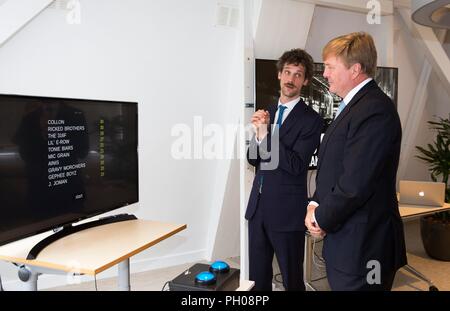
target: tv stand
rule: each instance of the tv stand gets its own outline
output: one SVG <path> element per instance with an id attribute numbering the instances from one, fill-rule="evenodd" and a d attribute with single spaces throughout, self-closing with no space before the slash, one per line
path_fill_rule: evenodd
<path id="1" fill-rule="evenodd" d="M 28 260 L 35 260 L 40 252 L 46 247 L 57 240 L 74 233 L 90 228 L 113 223 L 131 220 L 135 220 L 138 218 L 134 215 L 130 214 L 120 214 L 118 215 L 114 215 L 102 218 L 98 220 L 89 222 L 75 226 L 71 225 L 63 227 L 63 229 L 58 231 L 42 240 L 33 247 L 29 252 L 26 258 Z"/>
<path id="2" fill-rule="evenodd" d="M 0 259 L 18 265 L 24 265 L 31 273 L 29 280 L 23 283 L 23 289 L 30 290 L 37 290 L 38 277 L 42 274 L 60 274 L 68 276 L 76 276 L 81 275 L 94 276 L 114 266 L 118 266 L 117 281 L 118 290 L 130 290 L 130 258 L 146 250 L 185 229 L 187 224 L 175 224 L 149 220 L 137 219 L 133 220 L 111 223 L 75 233 L 55 241 L 43 250 L 35 260 L 27 260 L 26 257 L 29 252 L 42 238 L 52 233 L 47 232 L 7 244 L 0 247 Z"/>

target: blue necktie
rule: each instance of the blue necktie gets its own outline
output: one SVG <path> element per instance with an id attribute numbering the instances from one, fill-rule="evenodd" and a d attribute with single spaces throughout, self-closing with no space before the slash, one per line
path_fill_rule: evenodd
<path id="1" fill-rule="evenodd" d="M 339 106 L 334 119 L 336 119 L 338 116 L 342 111 L 345 107 L 346 105 L 344 101 L 341 101 L 340 105 Z"/>
<path id="2" fill-rule="evenodd" d="M 276 123 L 276 127 L 279 128 L 281 127 L 282 122 L 283 118 L 283 114 L 285 110 L 287 107 L 283 105 L 279 105 L 278 110 L 278 118 Z M 264 176 L 262 174 L 260 177 L 259 189 L 259 193 L 262 193 L 262 188 Z"/>
<path id="3" fill-rule="evenodd" d="M 279 127 L 281 127 L 282 122 L 283 118 L 283 114 L 285 110 L 287 107 L 283 105 L 279 105 L 278 110 L 278 118 L 276 124 Z"/>

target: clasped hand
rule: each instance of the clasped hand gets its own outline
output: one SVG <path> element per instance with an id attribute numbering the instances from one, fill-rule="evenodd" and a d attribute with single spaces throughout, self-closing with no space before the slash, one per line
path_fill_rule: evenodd
<path id="1" fill-rule="evenodd" d="M 326 232 L 322 230 L 314 220 L 313 216 L 314 210 L 318 207 L 312 204 L 309 204 L 307 208 L 307 213 L 305 219 L 305 225 L 312 236 L 316 238 L 323 238 L 326 234 Z"/>
<path id="2" fill-rule="evenodd" d="M 264 139 L 268 132 L 268 126 L 270 123 L 270 115 L 268 111 L 261 110 L 257 110 L 253 115 L 251 119 L 251 122 L 256 135 L 259 141 L 261 141 Z"/>

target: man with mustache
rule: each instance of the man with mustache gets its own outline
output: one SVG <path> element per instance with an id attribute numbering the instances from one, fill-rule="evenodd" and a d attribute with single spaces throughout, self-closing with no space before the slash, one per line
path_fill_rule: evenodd
<path id="1" fill-rule="evenodd" d="M 285 290 L 305 290 L 303 279 L 303 269 L 304 237 L 305 232 L 304 219 L 306 213 L 307 195 L 307 171 L 312 156 L 319 143 L 323 122 L 322 118 L 300 98 L 301 89 L 312 79 L 313 61 L 310 55 L 301 49 L 294 49 L 284 53 L 277 62 L 278 76 L 281 90 L 278 104 L 273 104 L 267 111 L 259 110 L 250 118 L 256 134 L 251 141 L 247 155 L 248 162 L 257 169 L 245 216 L 249 223 L 249 279 L 255 281 L 255 290 L 272 290 L 272 264 L 274 253 L 276 254 L 283 280 Z"/>
<path id="2" fill-rule="evenodd" d="M 366 33 L 360 32 L 341 36 L 330 41 L 323 50 L 325 69 L 323 76 L 329 81 L 330 91 L 343 98 L 336 117 L 325 134 L 319 150 L 315 193 L 308 209 L 305 224 L 313 236 L 325 236 L 323 252 L 326 263 L 327 277 L 332 290 L 390 290 L 397 270 L 406 264 L 406 256 L 403 227 L 398 208 L 396 193 L 396 175 L 399 159 L 401 139 L 401 126 L 398 114 L 394 105 L 388 96 L 381 90 L 373 79 L 377 64 L 377 53 L 372 37 Z"/>

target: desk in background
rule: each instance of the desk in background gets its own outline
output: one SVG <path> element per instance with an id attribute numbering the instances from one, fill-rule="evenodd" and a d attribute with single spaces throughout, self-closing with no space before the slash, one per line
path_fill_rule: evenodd
<path id="1" fill-rule="evenodd" d="M 130 290 L 129 258 L 187 228 L 185 224 L 173 224 L 154 221 L 137 219 L 98 226 L 77 232 L 56 241 L 51 244 L 41 251 L 35 260 L 27 260 L 26 258 L 31 248 L 42 239 L 50 235 L 48 232 L 8 244 L 0 247 L 0 259 L 25 266 L 31 273 L 29 279 L 24 282 L 28 290 L 37 290 L 38 275 L 44 273 L 60 274 L 69 273 L 95 275 L 113 266 L 118 264 L 118 282 L 120 290 Z"/>
<path id="2" fill-rule="evenodd" d="M 416 218 L 427 215 L 433 214 L 437 212 L 441 212 L 443 211 L 450 210 L 450 205 L 449 203 L 445 203 L 443 207 L 435 207 L 429 206 L 413 205 L 399 204 L 399 208 L 400 214 L 403 220 L 407 220 Z"/>

